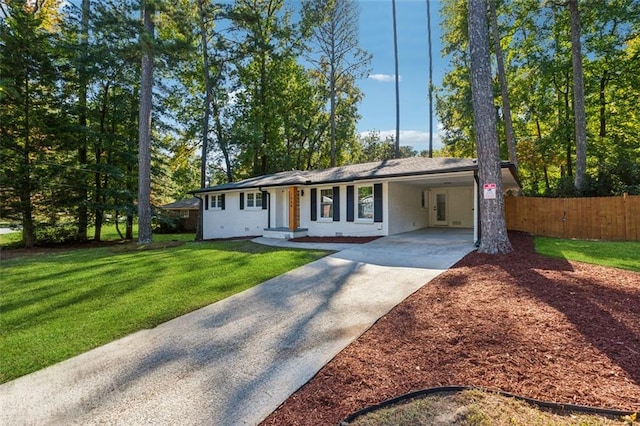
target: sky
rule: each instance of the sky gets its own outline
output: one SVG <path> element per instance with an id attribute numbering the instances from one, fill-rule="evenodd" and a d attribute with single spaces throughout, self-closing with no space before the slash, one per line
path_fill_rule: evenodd
<path id="1" fill-rule="evenodd" d="M 428 149 L 429 134 L 428 69 L 428 44 L 426 0 L 396 0 L 396 11 L 398 39 L 400 110 L 400 144 L 410 146 L 419 151 Z M 357 82 L 365 96 L 358 109 L 362 117 L 357 126 L 358 132 L 379 131 L 383 137 L 387 135 L 395 135 L 396 124 L 392 5 L 391 0 L 359 0 L 360 10 L 360 46 L 373 55 L 369 77 Z M 433 81 L 435 86 L 440 86 L 447 66 L 441 56 L 439 1 L 430 0 L 433 67 Z M 435 112 L 435 96 L 434 98 L 433 128 L 434 132 L 434 149 L 441 147 L 440 139 L 437 134 L 438 124 Z"/>

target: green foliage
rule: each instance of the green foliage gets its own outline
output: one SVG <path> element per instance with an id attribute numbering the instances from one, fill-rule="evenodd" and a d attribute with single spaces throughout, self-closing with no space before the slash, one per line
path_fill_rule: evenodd
<path id="1" fill-rule="evenodd" d="M 383 140 L 382 140 L 378 131 L 372 131 L 363 136 L 359 136 L 358 140 L 361 150 L 354 155 L 354 163 L 360 163 L 381 161 L 395 158 L 395 147 L 394 136 L 388 136 Z M 408 146 L 400 146 L 400 158 L 405 158 L 417 156 L 419 153 Z"/>
<path id="2" fill-rule="evenodd" d="M 243 241 L 220 243 L 187 243 L 171 248 L 175 244 L 155 243 L 154 249 L 141 250 L 134 242 L 128 245 L 136 250 L 126 251 L 123 245 L 44 254 L 17 258 L 2 261 L 2 292 L 0 296 L 3 325 L 0 335 L 0 349 L 3 361 L 0 365 L 0 382 L 5 382 L 68 358 L 139 330 L 151 327 L 244 290 L 325 255 L 319 251 L 283 250 Z M 164 240 L 185 240 L 184 235 L 167 235 Z"/>
<path id="3" fill-rule="evenodd" d="M 54 225 L 47 224 L 37 228 L 36 239 L 38 245 L 49 245 L 78 241 L 78 231 L 76 223 L 59 223 Z"/>
<path id="4" fill-rule="evenodd" d="M 520 175 L 524 194 L 553 196 L 578 195 L 568 185 L 573 179 L 575 163 L 575 143 L 569 14 L 564 4 L 554 2 L 510 1 L 498 2 L 498 18 L 517 143 Z M 639 146 L 640 122 L 635 101 L 640 95 L 639 77 L 637 71 L 639 60 L 640 3 L 630 0 L 591 3 L 579 2 L 582 25 L 584 81 L 587 122 L 587 187 L 580 195 L 617 195 L 627 191 L 636 191 L 639 184 L 640 153 Z M 444 77 L 442 90 L 438 94 L 438 113 L 443 127 L 444 152 L 457 156 L 474 156 L 476 150 L 472 117 L 467 46 L 465 2 L 445 2 L 442 7 L 443 25 L 443 52 L 451 57 L 451 67 Z M 504 128 L 500 125 L 501 151 L 506 159 Z M 497 79 L 495 85 L 495 105 L 501 105 Z M 501 110 L 497 107 L 498 118 L 502 119 Z"/>

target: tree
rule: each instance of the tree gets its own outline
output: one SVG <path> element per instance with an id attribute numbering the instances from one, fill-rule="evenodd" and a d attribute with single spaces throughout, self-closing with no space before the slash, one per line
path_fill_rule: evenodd
<path id="1" fill-rule="evenodd" d="M 571 29 L 572 76 L 573 80 L 574 113 L 575 127 L 576 159 L 575 179 L 574 183 L 576 191 L 580 194 L 584 191 L 585 187 L 586 163 L 587 143 L 586 120 L 582 59 L 580 17 L 577 0 L 568 0 L 568 6 L 570 15 Z"/>
<path id="2" fill-rule="evenodd" d="M 244 55 L 239 56 L 235 65 L 241 89 L 238 94 L 236 109 L 242 118 L 235 126 L 238 143 L 242 145 L 242 160 L 245 165 L 245 176 L 253 176 L 266 174 L 280 170 L 279 164 L 282 160 L 282 141 L 278 138 L 282 120 L 279 111 L 279 100 L 281 93 L 276 86 L 285 84 L 280 73 L 283 62 L 290 60 L 297 47 L 294 38 L 295 31 L 289 21 L 290 12 L 284 10 L 284 0 L 243 0 L 235 3 L 230 15 L 235 27 L 244 37 L 238 42 L 237 47 Z"/>
<path id="3" fill-rule="evenodd" d="M 476 155 L 475 136 L 473 130 L 473 113 L 471 97 L 468 45 L 467 0 L 455 0 L 457 1 L 444 2 L 440 13 L 443 17 L 442 54 L 449 56 L 452 68 L 443 78 L 443 87 L 436 97 L 436 112 L 443 127 L 442 132 L 442 138 L 444 146 L 443 152 L 449 156 L 472 157 Z"/>
<path id="4" fill-rule="evenodd" d="M 321 23 L 313 28 L 313 37 L 320 53 L 320 59 L 312 59 L 318 71 L 323 73 L 328 84 L 329 102 L 330 140 L 330 167 L 336 166 L 336 155 L 337 119 L 336 114 L 339 98 L 348 91 L 347 84 L 368 72 L 371 55 L 359 47 L 358 32 L 359 28 L 358 21 L 359 14 L 357 2 L 351 0 L 314 0 L 306 5 L 312 10 L 311 19 L 316 19 Z"/>
<path id="5" fill-rule="evenodd" d="M 471 80 L 474 120 L 478 151 L 478 171 L 479 185 L 482 189 L 485 184 L 495 185 L 495 197 L 480 197 L 480 210 L 481 230 L 480 245 L 478 251 L 482 253 L 494 254 L 511 252 L 512 248 L 508 238 L 504 213 L 504 203 L 502 189 L 501 165 L 496 124 L 495 110 L 493 100 L 493 86 L 491 76 L 487 13 L 487 6 L 485 0 L 468 0 L 468 23 L 471 75 Z"/>
<path id="6" fill-rule="evenodd" d="M 358 140 L 360 148 L 359 152 L 354 157 L 356 163 L 376 162 L 380 161 L 389 160 L 396 158 L 406 158 L 418 156 L 419 153 L 410 146 L 402 146 L 400 149 L 400 156 L 396 157 L 394 135 L 387 135 L 383 141 L 378 131 L 372 131 L 358 136 Z"/>
<path id="7" fill-rule="evenodd" d="M 153 7 L 149 0 L 142 0 L 141 11 L 143 26 L 140 38 L 140 43 L 142 51 L 140 90 L 139 135 L 138 162 L 138 244 L 147 244 L 152 242 L 151 207 L 151 127 L 153 80 L 153 44 L 154 23 L 153 18 L 154 14 Z"/>
<path id="8" fill-rule="evenodd" d="M 212 87 L 210 73 L 208 39 L 209 33 L 207 29 L 204 0 L 197 0 L 199 22 L 200 28 L 202 59 L 202 66 L 205 85 L 205 102 L 202 123 L 201 161 L 200 176 L 200 188 L 206 188 L 206 170 L 208 150 L 209 124 L 211 109 Z M 199 241 L 203 239 L 203 217 L 204 207 L 202 198 L 199 198 L 199 205 L 198 220 L 195 239 Z"/>
<path id="9" fill-rule="evenodd" d="M 81 169 L 85 169 L 88 163 L 87 152 L 87 93 L 89 84 L 88 77 L 88 55 L 89 33 L 90 0 L 82 0 L 81 8 L 82 12 L 81 19 L 80 54 L 80 59 L 78 69 L 79 106 L 78 121 L 80 128 L 80 139 L 78 149 L 78 162 Z M 88 195 L 87 186 L 82 183 L 86 181 L 82 178 L 80 187 L 78 191 L 78 239 L 81 241 L 87 241 L 88 213 L 87 199 Z M 84 175 L 83 171 L 80 175 Z"/>
<path id="10" fill-rule="evenodd" d="M 55 137 L 56 131 L 64 128 L 66 118 L 62 114 L 56 85 L 59 77 L 59 70 L 56 66 L 53 45 L 56 17 L 56 4 L 28 4 L 24 1 L 14 0 L 0 5 L 3 18 L 0 22 L 0 43 L 2 47 L 0 55 L 0 97 L 2 104 L 0 111 L 0 156 L 0 182 L 3 210 L 8 208 L 20 216 L 22 225 L 22 241 L 28 249 L 36 244 L 37 213 L 39 205 L 38 200 L 44 201 L 42 196 L 47 186 L 52 189 L 53 182 L 49 178 L 56 175 L 47 165 L 49 152 L 57 150 L 60 139 Z"/>
<path id="11" fill-rule="evenodd" d="M 399 76 L 398 57 L 397 34 L 396 4 L 396 0 L 392 0 L 392 10 L 393 30 L 394 52 L 394 59 L 395 73 L 394 77 L 395 83 L 395 94 L 396 116 L 395 150 L 395 157 L 400 159 L 400 110 L 399 87 Z"/>
<path id="12" fill-rule="evenodd" d="M 428 45 L 429 78 L 428 83 L 429 118 L 429 140 L 428 157 L 433 158 L 433 77 L 432 40 L 431 21 L 430 0 L 426 0 L 427 12 L 427 23 Z"/>
<path id="13" fill-rule="evenodd" d="M 494 48 L 496 59 L 497 71 L 500 87 L 502 100 L 506 139 L 510 161 L 517 167 L 517 157 L 515 136 L 512 123 L 511 110 L 505 69 L 498 24 L 495 2 L 497 0 L 488 0 L 493 38 Z"/>

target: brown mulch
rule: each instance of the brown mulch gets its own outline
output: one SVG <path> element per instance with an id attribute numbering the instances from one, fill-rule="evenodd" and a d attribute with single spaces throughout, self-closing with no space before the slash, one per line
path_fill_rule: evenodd
<path id="1" fill-rule="evenodd" d="M 472 385 L 496 389 L 543 400 L 636 411 L 640 409 L 640 273 L 544 257 L 535 253 L 531 236 L 515 232 L 509 236 L 516 252 L 506 255 L 493 256 L 472 253 L 401 303 L 337 356 L 264 421 L 263 425 L 333 425 L 359 409 L 414 390 L 445 385 Z"/>
<path id="2" fill-rule="evenodd" d="M 313 237 L 307 236 L 305 237 L 300 237 L 291 239 L 290 241 L 297 242 L 320 243 L 341 243 L 362 244 L 370 242 L 379 238 L 379 236 L 367 237 L 345 236 L 323 237 Z"/>

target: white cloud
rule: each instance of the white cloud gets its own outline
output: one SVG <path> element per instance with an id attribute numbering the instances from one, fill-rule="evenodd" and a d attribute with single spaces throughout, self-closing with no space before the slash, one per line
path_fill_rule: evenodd
<path id="1" fill-rule="evenodd" d="M 367 77 L 370 79 L 381 82 L 394 82 L 395 80 L 395 74 L 371 74 Z M 402 76 L 399 76 L 399 81 L 402 81 Z"/>
<path id="2" fill-rule="evenodd" d="M 410 146 L 418 152 L 428 150 L 429 146 L 429 132 L 417 130 L 400 130 L 400 142 L 401 146 Z M 441 136 L 436 131 L 433 135 L 433 148 L 434 150 L 442 148 Z M 384 130 L 379 132 L 380 138 L 384 140 L 387 136 L 391 136 L 395 137 L 395 130 Z M 366 132 L 361 132 L 360 136 L 365 136 L 372 133 L 368 131 Z"/>

